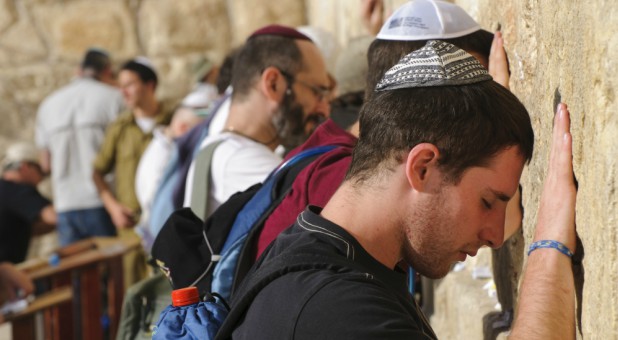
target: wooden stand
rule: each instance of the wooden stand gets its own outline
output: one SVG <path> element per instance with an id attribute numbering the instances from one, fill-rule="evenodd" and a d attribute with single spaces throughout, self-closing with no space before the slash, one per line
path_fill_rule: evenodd
<path id="1" fill-rule="evenodd" d="M 25 311 L 14 315 L 7 319 L 13 323 L 13 339 L 35 339 L 35 314 L 43 312 L 45 339 L 87 339 L 95 340 L 114 339 L 117 332 L 124 292 L 122 256 L 129 250 L 139 247 L 138 243 L 128 244 L 117 238 L 91 238 L 60 249 L 56 253 L 60 258 L 59 262 L 53 266 L 48 259 L 35 259 L 23 263 L 17 266 L 30 276 L 38 290 L 45 291 Z"/>

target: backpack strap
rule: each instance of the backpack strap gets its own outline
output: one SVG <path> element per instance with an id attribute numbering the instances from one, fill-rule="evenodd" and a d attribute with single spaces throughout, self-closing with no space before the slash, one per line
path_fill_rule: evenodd
<path id="1" fill-rule="evenodd" d="M 336 148 L 335 144 L 311 148 L 303 151 L 294 156 L 280 166 L 276 171 L 274 175 L 272 187 L 270 190 L 270 197 L 271 201 L 269 205 L 253 223 L 248 231 L 246 231 L 247 235 L 245 242 L 238 257 L 236 268 L 234 273 L 231 291 L 232 295 L 237 290 L 249 271 L 254 262 L 257 241 L 266 220 L 285 198 L 298 174 L 302 171 L 319 156 Z"/>
<path id="2" fill-rule="evenodd" d="M 257 270 L 253 270 L 247 281 L 243 283 L 237 296 L 234 297 L 234 302 L 232 308 L 225 321 L 217 333 L 215 340 L 229 339 L 239 322 L 244 316 L 253 301 L 260 291 L 273 281 L 290 273 L 319 269 L 324 269 L 337 272 L 347 270 L 359 273 L 365 273 L 366 271 L 353 261 L 339 256 L 336 257 L 313 253 L 302 252 L 300 253 L 284 253 L 271 260 L 265 265 Z M 373 277 L 371 274 L 366 273 L 366 277 L 369 279 Z"/>
<path id="3" fill-rule="evenodd" d="M 190 206 L 192 211 L 202 220 L 206 220 L 208 211 L 208 199 L 210 190 L 212 158 L 215 150 L 224 140 L 220 140 L 209 144 L 207 147 L 199 152 L 195 159 L 195 169 L 193 176 L 193 186 L 191 196 L 191 202 Z"/>

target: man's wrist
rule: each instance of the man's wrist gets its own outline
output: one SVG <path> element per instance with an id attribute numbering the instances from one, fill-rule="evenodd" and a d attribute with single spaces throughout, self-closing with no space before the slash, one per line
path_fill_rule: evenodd
<path id="1" fill-rule="evenodd" d="M 543 239 L 545 240 L 534 241 L 530 246 L 527 254 L 530 255 L 534 251 L 538 249 L 545 249 L 550 248 L 560 252 L 572 259 L 573 254 L 571 250 L 564 244 L 558 241 Z"/>

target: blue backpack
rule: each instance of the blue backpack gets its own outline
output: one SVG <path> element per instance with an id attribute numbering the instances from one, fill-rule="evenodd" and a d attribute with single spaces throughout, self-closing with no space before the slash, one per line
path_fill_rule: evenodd
<path id="1" fill-rule="evenodd" d="M 263 183 L 256 184 L 245 191 L 234 194 L 207 218 L 205 222 L 198 218 L 190 208 L 179 209 L 170 216 L 155 239 L 152 250 L 153 261 L 166 275 L 171 282 L 174 289 L 196 286 L 201 296 L 205 296 L 209 303 L 221 306 L 225 305 L 225 301 L 230 299 L 235 289 L 239 287 L 254 261 L 252 248 L 266 219 L 286 196 L 296 176 L 309 164 L 320 155 L 334 149 L 334 144 L 304 150 L 288 160 L 272 172 Z M 211 324 L 203 330 L 213 328 Z M 178 316 L 174 316 L 179 320 L 185 320 Z"/>

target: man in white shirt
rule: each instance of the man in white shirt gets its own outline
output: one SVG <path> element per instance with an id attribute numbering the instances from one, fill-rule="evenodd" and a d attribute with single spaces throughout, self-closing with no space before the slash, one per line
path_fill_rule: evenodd
<path id="1" fill-rule="evenodd" d="M 116 234 L 116 230 L 103 204 L 91 179 L 93 169 L 92 163 L 102 143 L 106 127 L 116 119 L 123 106 L 123 99 L 119 90 L 109 85 L 114 82 L 110 58 L 106 52 L 98 49 L 89 49 L 86 53 L 79 71 L 79 76 L 70 83 L 53 93 L 43 101 L 38 111 L 35 134 L 37 145 L 41 150 L 41 166 L 46 173 L 50 171 L 54 194 L 54 206 L 58 214 L 58 227 L 60 245 L 66 245 L 93 236 L 111 236 Z"/>
<path id="2" fill-rule="evenodd" d="M 260 182 L 281 162 L 281 157 L 273 152 L 280 145 L 288 150 L 302 143 L 322 119 L 329 115 L 327 96 L 331 89 L 324 61 L 317 47 L 309 38 L 292 28 L 275 25 L 270 25 L 258 30 L 251 35 L 238 53 L 233 69 L 232 82 L 233 92 L 229 115 L 222 133 L 216 136 L 210 136 L 203 141 L 200 154 L 213 142 L 222 141 L 215 150 L 211 160 L 210 178 L 201 178 L 207 175 L 203 166 L 194 160 L 186 183 L 185 206 L 190 206 L 199 217 L 204 219 L 235 192 L 244 190 L 253 184 Z M 205 192 L 205 180 L 211 182 L 209 192 Z"/>

